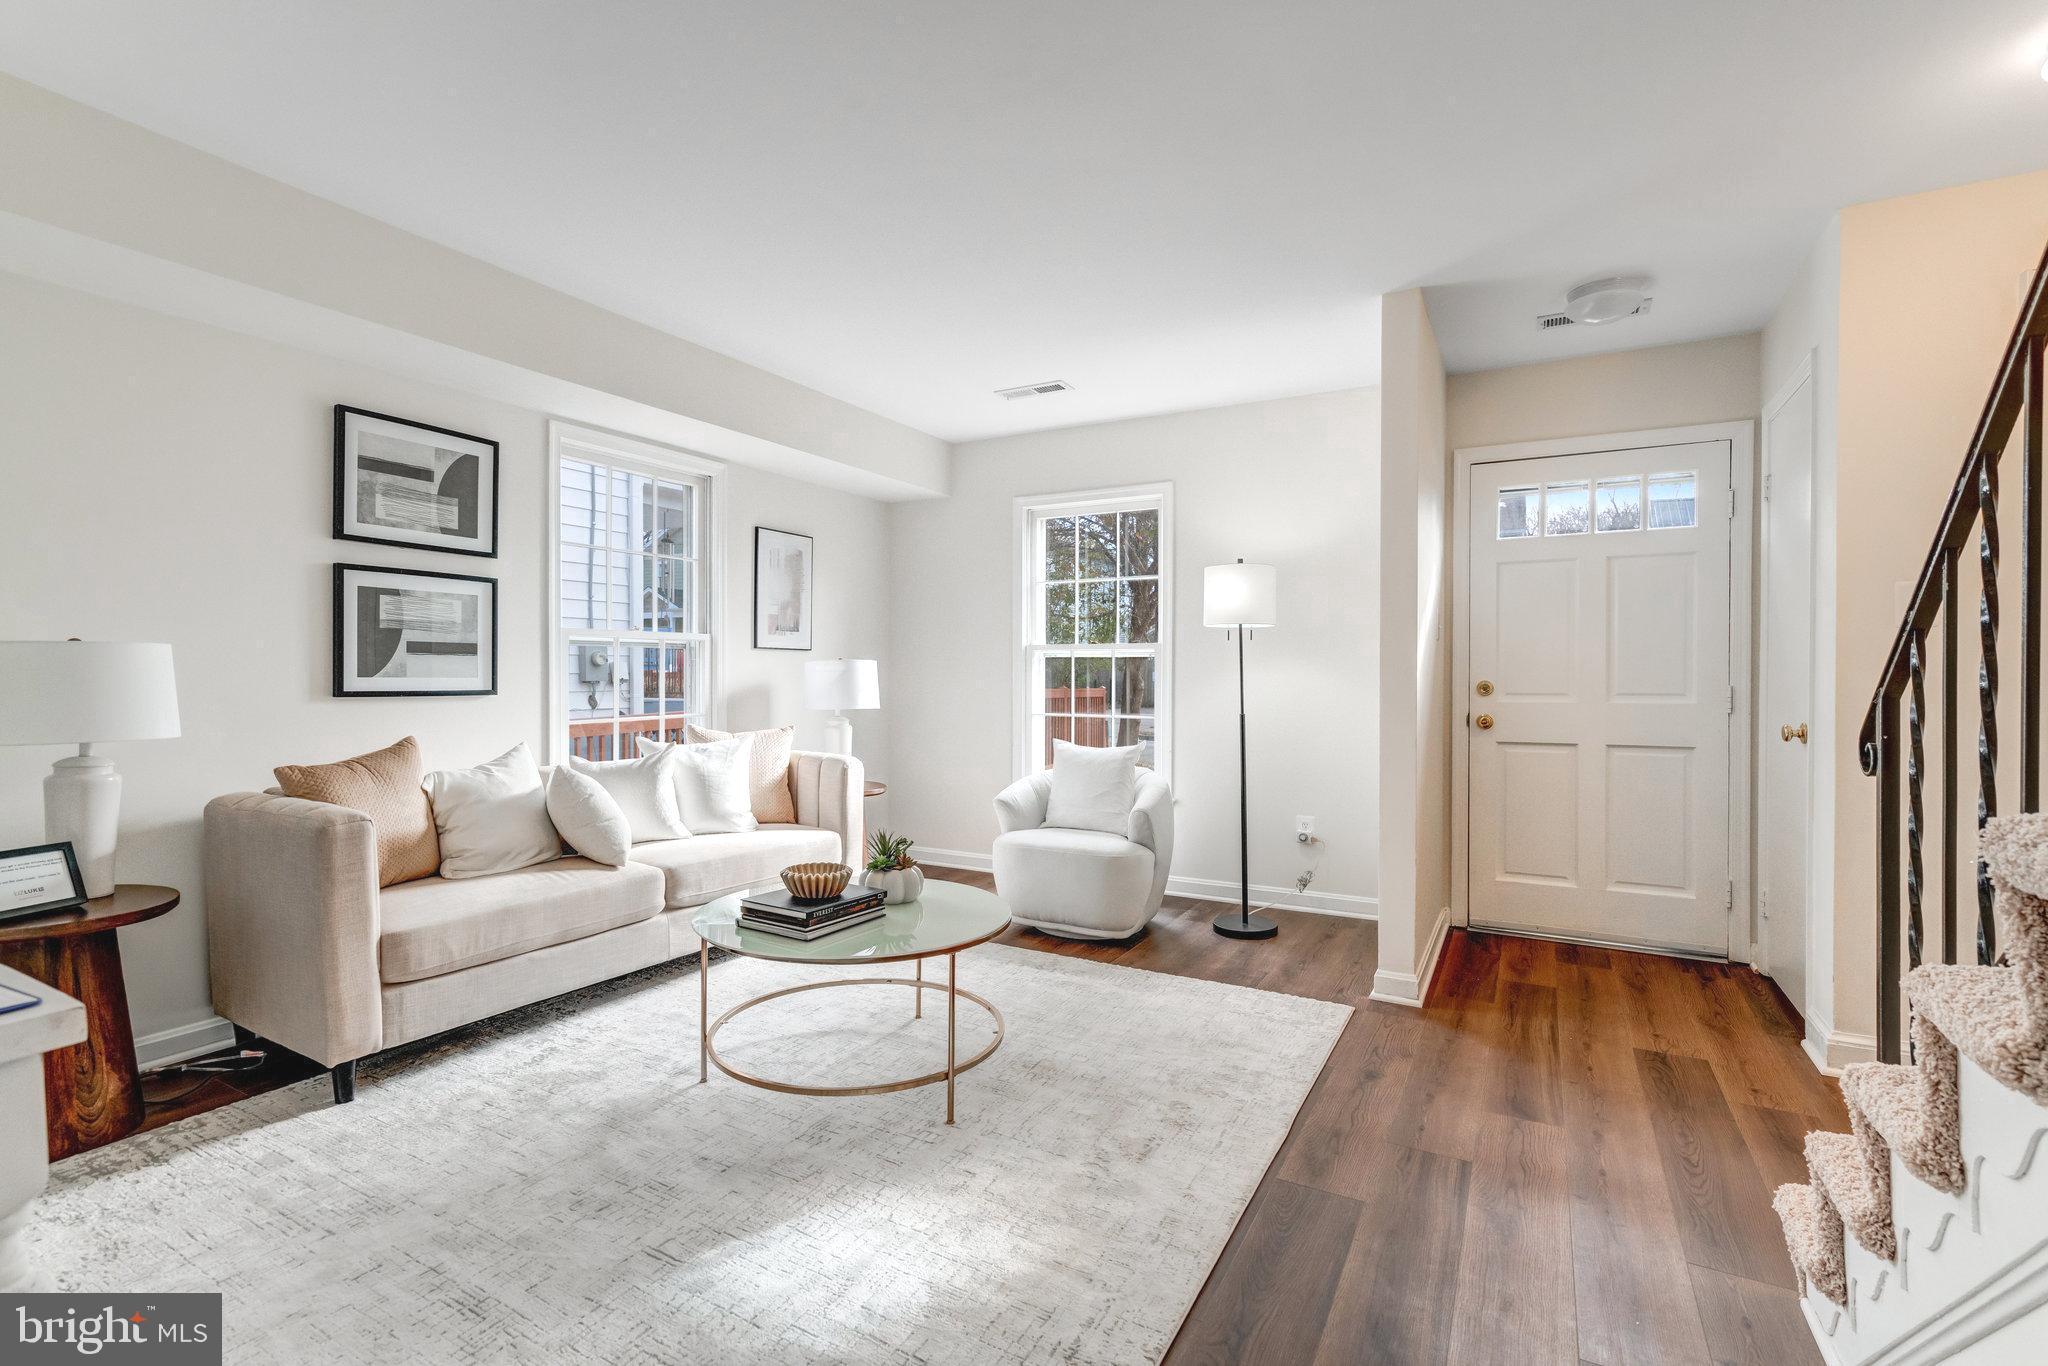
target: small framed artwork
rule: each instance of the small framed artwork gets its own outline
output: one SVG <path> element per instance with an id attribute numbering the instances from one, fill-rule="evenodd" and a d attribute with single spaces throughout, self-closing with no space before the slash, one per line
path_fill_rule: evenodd
<path id="1" fill-rule="evenodd" d="M 88 899 L 71 842 L 61 842 L 0 852 L 0 921 L 74 907 Z"/>
<path id="2" fill-rule="evenodd" d="M 497 691 L 497 579 L 351 564 L 335 564 L 333 582 L 333 692 L 335 697 L 495 695 Z"/>
<path id="3" fill-rule="evenodd" d="M 338 404 L 334 411 L 334 536 L 339 539 L 425 548 L 490 558 L 497 555 L 499 447 L 496 441 Z"/>
<path id="4" fill-rule="evenodd" d="M 754 647 L 764 649 L 811 650 L 813 634 L 813 537 L 759 526 L 755 528 Z"/>

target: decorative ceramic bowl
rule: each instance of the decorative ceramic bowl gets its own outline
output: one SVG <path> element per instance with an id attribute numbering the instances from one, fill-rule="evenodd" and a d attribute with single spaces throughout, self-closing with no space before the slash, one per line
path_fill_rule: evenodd
<path id="1" fill-rule="evenodd" d="M 812 862 L 793 865 L 781 871 L 781 879 L 792 897 L 800 900 L 823 901 L 838 896 L 846 887 L 853 871 L 843 864 L 824 862 Z"/>

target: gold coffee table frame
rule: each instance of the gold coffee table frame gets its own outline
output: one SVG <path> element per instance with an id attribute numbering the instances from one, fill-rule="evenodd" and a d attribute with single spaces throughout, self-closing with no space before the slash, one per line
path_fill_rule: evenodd
<path id="1" fill-rule="evenodd" d="M 955 1124 L 955 1094 L 957 1077 L 990 1058 L 1003 1041 L 1007 1024 L 1000 1010 L 984 996 L 958 985 L 958 953 L 996 938 L 1009 924 L 1006 911 L 994 927 L 981 934 L 925 949 L 894 953 L 880 946 L 866 946 L 859 926 L 848 932 L 847 948 L 867 947 L 848 956 L 817 956 L 786 950 L 789 943 L 755 932 L 743 932 L 718 945 L 729 952 L 766 961 L 825 966 L 846 966 L 912 961 L 917 966 L 914 978 L 882 977 L 838 978 L 786 987 L 745 999 L 712 1020 L 709 1007 L 709 968 L 712 940 L 706 935 L 700 944 L 700 1084 L 708 1082 L 711 1065 L 737 1082 L 776 1092 L 817 1097 L 839 1097 L 887 1094 L 945 1082 L 947 1125 Z M 913 1018 L 921 1018 L 925 992 L 944 992 L 947 1003 L 947 1046 L 945 1068 L 916 1076 L 855 1086 L 814 1086 L 762 1077 L 735 1067 L 716 1052 L 715 1037 L 738 1014 L 775 1000 L 809 991 L 874 985 L 910 987 L 913 991 Z M 993 1038 L 970 1058 L 959 1059 L 957 1036 L 958 1002 L 965 997 L 986 1011 L 996 1026 Z M 948 960 L 945 984 L 925 980 L 924 961 L 942 956 Z M 918 903 L 891 909 L 908 915 Z"/>

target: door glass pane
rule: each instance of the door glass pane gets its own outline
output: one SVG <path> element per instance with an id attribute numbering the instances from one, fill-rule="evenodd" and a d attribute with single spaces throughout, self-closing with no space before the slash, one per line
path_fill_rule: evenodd
<path id="1" fill-rule="evenodd" d="M 1595 494 L 1595 531 L 1600 532 L 1631 531 L 1641 527 L 1641 480 L 1634 477 L 1617 479 L 1605 479 L 1598 482 Z"/>
<path id="2" fill-rule="evenodd" d="M 1077 616 L 1078 640 L 1085 644 L 1113 644 L 1117 637 L 1117 583 L 1113 580 L 1085 582 L 1078 585 Z"/>
<path id="3" fill-rule="evenodd" d="M 1552 536 L 1583 534 L 1590 530 L 1591 522 L 1588 483 L 1581 480 L 1548 484 L 1545 497 L 1545 534 Z"/>
<path id="4" fill-rule="evenodd" d="M 1075 527 L 1073 518 L 1055 518 L 1045 522 L 1045 561 L 1042 576 L 1049 581 L 1075 578 Z"/>
<path id="5" fill-rule="evenodd" d="M 1157 643 L 1159 636 L 1159 581 L 1155 578 L 1122 580 L 1120 584 L 1117 641 L 1123 643 Z"/>
<path id="6" fill-rule="evenodd" d="M 1047 655 L 1043 662 L 1043 689 L 1039 709 L 1047 713 L 1063 713 L 1070 710 L 1072 678 L 1072 658 L 1065 655 Z"/>
<path id="7" fill-rule="evenodd" d="M 1070 582 L 1050 584 L 1045 588 L 1045 644 L 1071 644 L 1075 637 L 1075 585 Z"/>
<path id="8" fill-rule="evenodd" d="M 564 696 L 569 725 L 570 753 L 592 760 L 612 757 L 613 726 L 616 692 L 613 681 L 612 647 L 606 642 L 572 642 L 568 644 L 564 680 Z"/>
<path id="9" fill-rule="evenodd" d="M 1697 525 L 1697 482 L 1695 472 L 1653 474 L 1649 479 L 1650 528 L 1655 529 L 1692 527 Z"/>
<path id="10" fill-rule="evenodd" d="M 1156 509 L 1121 513 L 1120 526 L 1120 573 L 1125 576 L 1155 575 L 1159 572 L 1158 557 L 1158 526 L 1159 514 Z"/>
<path id="11" fill-rule="evenodd" d="M 1116 533 L 1116 514 L 1091 514 L 1076 519 L 1076 533 L 1079 545 L 1079 569 L 1081 578 L 1113 578 L 1117 572 Z"/>
<path id="12" fill-rule="evenodd" d="M 1538 534 L 1537 514 L 1540 501 L 1539 491 L 1534 487 L 1502 488 L 1498 494 L 1498 539 L 1506 539 L 1530 537 Z"/>

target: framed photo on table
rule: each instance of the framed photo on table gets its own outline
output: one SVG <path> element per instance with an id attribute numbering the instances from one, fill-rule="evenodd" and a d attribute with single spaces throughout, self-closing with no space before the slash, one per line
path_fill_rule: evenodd
<path id="1" fill-rule="evenodd" d="M 13 918 L 39 914 L 81 905 L 87 898 L 72 844 L 67 841 L 0 852 L 0 923 Z"/>
<path id="2" fill-rule="evenodd" d="M 754 648 L 810 651 L 813 639 L 813 537 L 757 526 L 754 595 Z"/>
<path id="3" fill-rule="evenodd" d="M 334 406 L 334 533 L 335 538 L 488 557 L 497 556 L 499 446 L 489 439 L 343 405 Z"/>
<path id="4" fill-rule="evenodd" d="M 497 579 L 354 564 L 335 564 L 333 574 L 333 695 L 337 697 L 495 695 L 497 691 Z"/>

